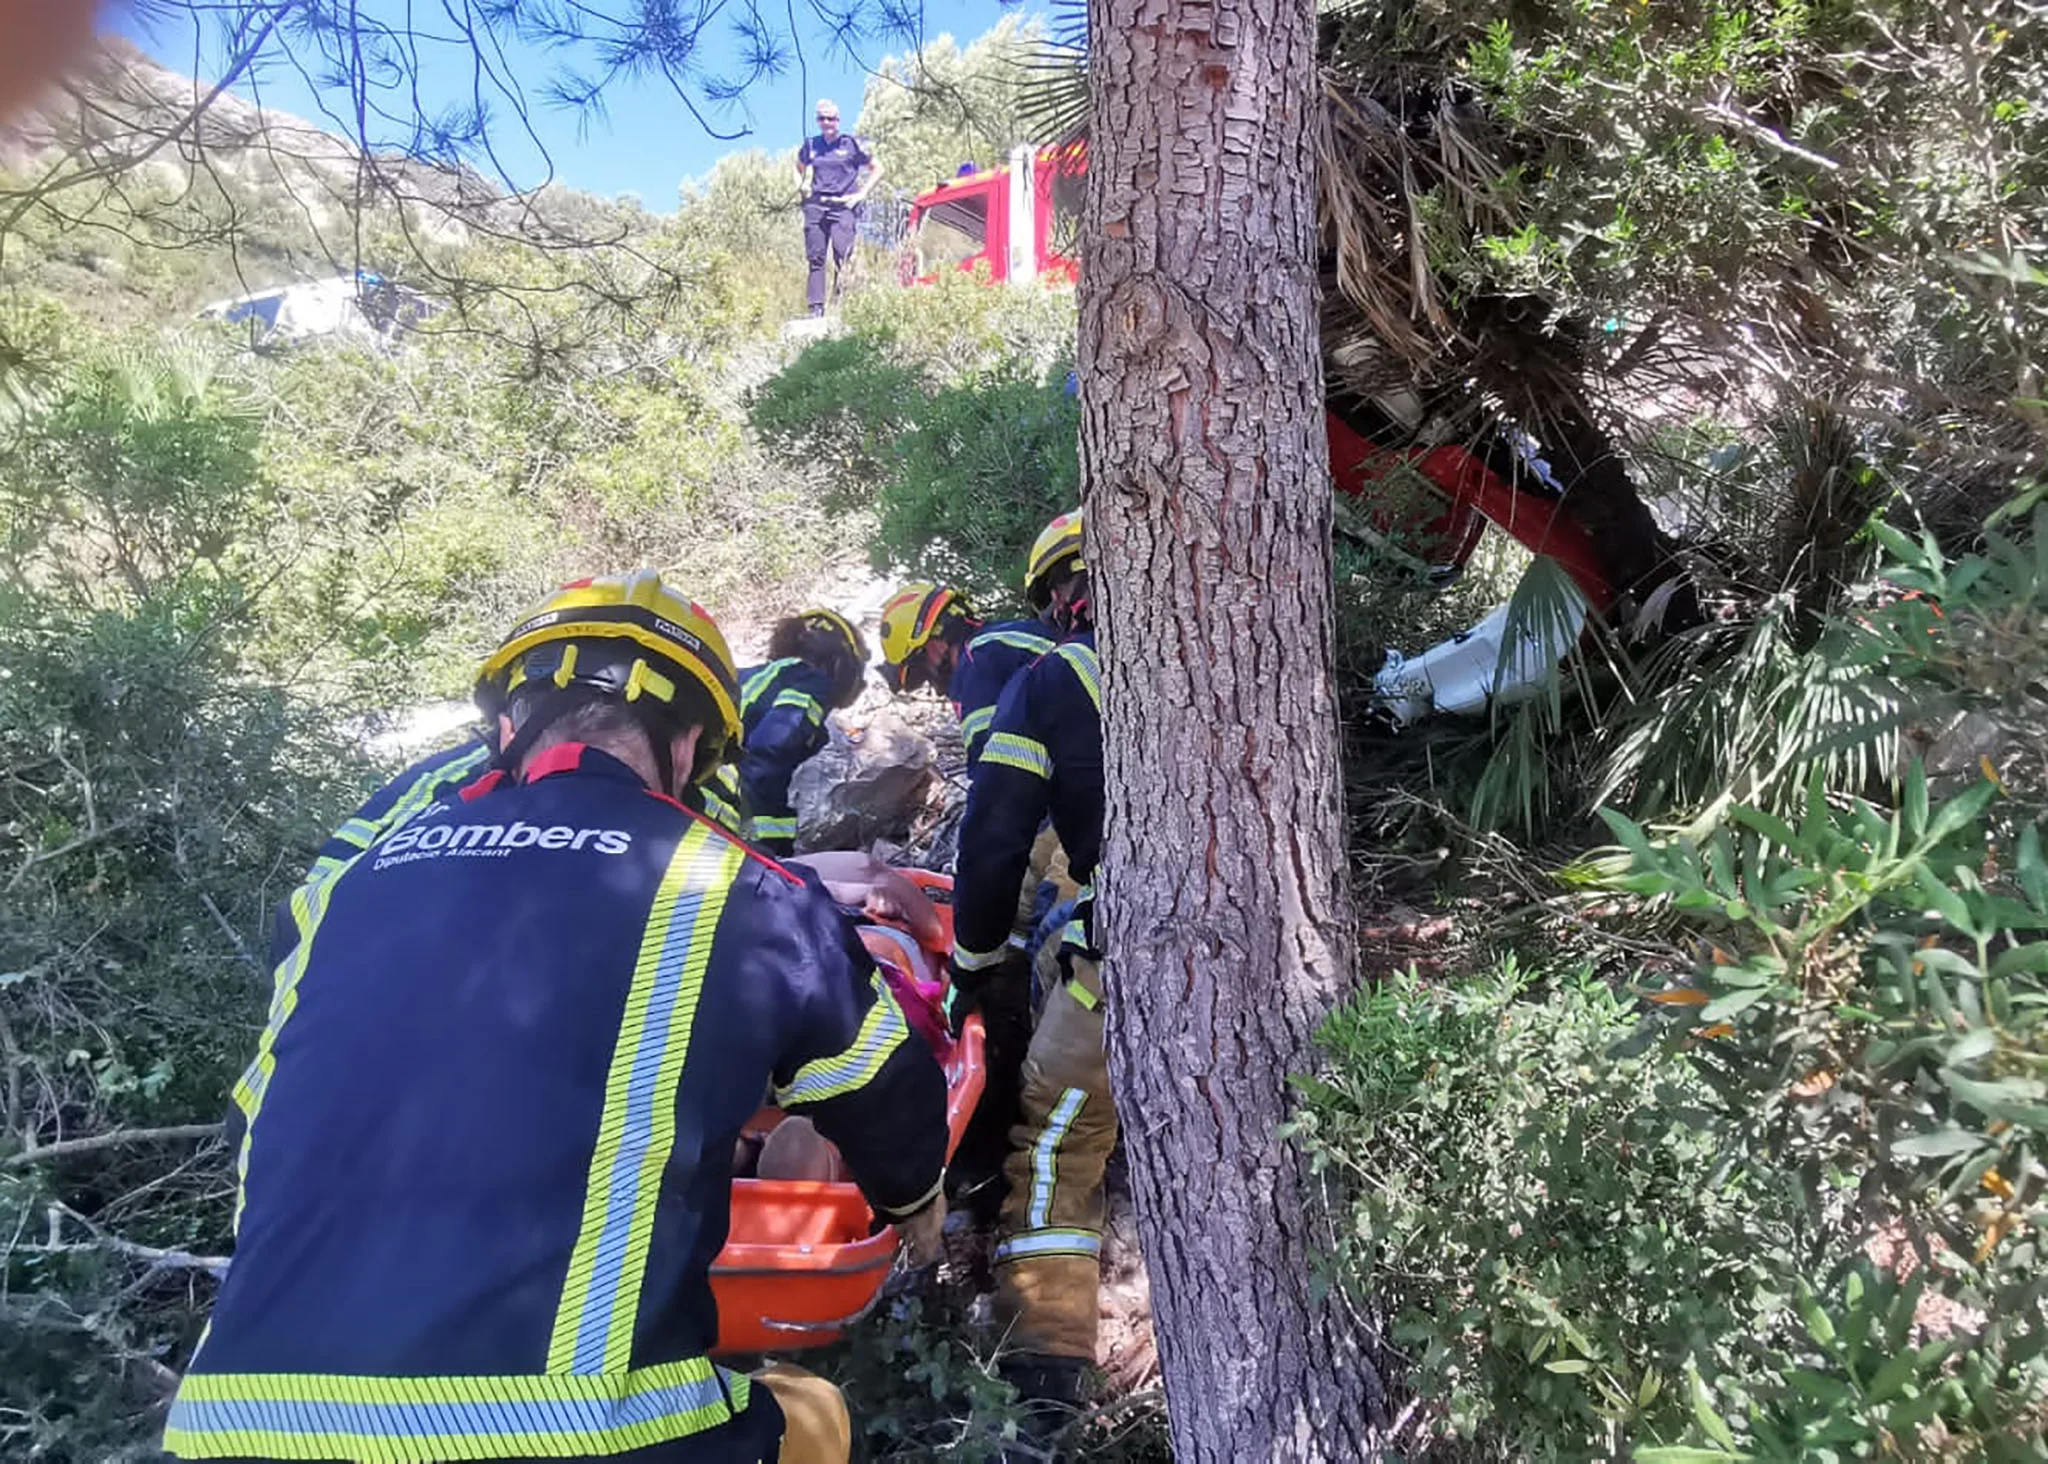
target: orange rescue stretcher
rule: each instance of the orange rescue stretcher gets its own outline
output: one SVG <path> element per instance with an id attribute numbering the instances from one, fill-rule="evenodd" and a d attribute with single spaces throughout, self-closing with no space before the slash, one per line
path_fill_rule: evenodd
<path id="1" fill-rule="evenodd" d="M 893 1266 L 898 1240 L 893 1227 L 876 1228 L 876 1218 L 855 1183 L 738 1177 L 732 1183 L 730 1230 L 709 1274 L 719 1318 L 717 1352 L 722 1355 L 788 1351 L 830 1344 L 874 1308 Z M 862 936 L 877 959 L 899 967 L 921 961 L 911 977 L 928 988 L 936 987 L 946 973 L 952 938 L 951 877 L 918 870 L 898 870 L 927 894 L 937 908 L 943 931 L 918 941 L 904 924 L 876 922 Z M 981 1095 L 985 1078 L 984 1031 L 977 1015 L 940 1056 L 948 1086 L 948 1158 L 957 1147 Z M 751 1136 L 765 1136 L 784 1116 L 770 1105 L 759 1110 L 744 1131 Z"/>

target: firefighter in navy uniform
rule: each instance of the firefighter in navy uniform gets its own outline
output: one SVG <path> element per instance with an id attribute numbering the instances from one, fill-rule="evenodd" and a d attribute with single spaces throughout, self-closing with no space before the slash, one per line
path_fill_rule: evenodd
<path id="1" fill-rule="evenodd" d="M 771 638 L 768 662 L 740 674 L 744 748 L 739 759 L 741 789 L 755 842 L 773 854 L 793 853 L 797 821 L 789 783 L 798 767 L 825 747 L 830 737 L 824 722 L 828 712 L 850 706 L 858 697 L 867 666 L 867 646 L 855 627 L 844 617 L 828 609 L 812 609 L 780 621 Z"/>
<path id="2" fill-rule="evenodd" d="M 882 607 L 881 625 L 884 678 L 892 691 L 903 695 L 927 684 L 949 699 L 960 724 L 969 770 L 977 763 L 1002 692 L 1014 675 L 1054 647 L 1059 631 L 1043 618 L 987 623 L 976 617 L 963 596 L 951 587 L 915 582 L 905 586 Z"/>
<path id="3" fill-rule="evenodd" d="M 978 764 L 1004 689 L 1026 668 L 1055 646 L 1063 631 L 1049 619 L 1052 572 L 1079 541 L 1079 523 L 1064 516 L 1042 533 L 1027 560 L 1025 590 L 1034 618 L 990 623 L 976 617 L 958 590 L 928 583 L 906 584 L 881 610 L 881 635 L 885 682 L 899 695 L 929 685 L 949 699 L 959 723 L 970 775 Z M 1000 1177 L 1020 1093 L 1021 1070 L 1031 1031 L 1031 941 L 1041 924 L 1039 894 L 1045 880 L 1052 880 L 1051 907 L 1055 910 L 1077 893 L 1055 833 L 1048 824 L 1039 831 L 1019 893 L 1006 960 L 1015 967 L 1011 978 L 986 982 L 987 1063 L 983 1096 L 950 1170 L 952 1197 L 991 1219 L 1001 1198 Z"/>
<path id="4" fill-rule="evenodd" d="M 473 696 L 483 720 L 460 744 L 419 759 L 381 787 L 325 840 L 308 870 L 306 881 L 317 880 L 334 871 L 402 823 L 435 804 L 457 797 L 462 787 L 489 770 L 496 748 L 496 719 L 503 709 L 502 689 L 480 679 Z M 728 761 L 682 795 L 685 802 L 743 838 L 747 834 L 737 768 Z M 277 919 L 289 930 L 290 899 L 280 906 Z"/>
<path id="5" fill-rule="evenodd" d="M 296 894 L 267 1027 L 235 1097 L 241 1116 L 236 1258 L 172 1409 L 164 1447 L 178 1457 L 389 1461 L 620 1456 L 647 1464 L 819 1457 L 820 1440 L 786 1433 L 778 1389 L 804 1399 L 788 1416 L 828 1423 L 823 1457 L 844 1458 L 844 1405 L 817 1409 L 817 1388 L 771 1376 L 764 1385 L 709 1361 L 717 1325 L 707 1270 L 726 1237 L 733 1143 L 767 1087 L 838 1146 L 876 1211 L 927 1244 L 935 1237 L 946 1130 L 944 1078 L 817 879 L 775 864 L 677 800 L 738 734 L 735 675 L 718 628 L 689 600 L 648 573 L 565 586 L 511 633 L 484 670 L 507 690 L 498 769 L 418 813 Z"/>
<path id="6" fill-rule="evenodd" d="M 996 994 L 990 984 L 1018 977 L 1006 953 L 1018 894 L 1041 823 L 1048 815 L 1081 886 L 1075 911 L 1059 940 L 1057 981 L 1047 995 L 1023 1065 L 1021 1105 L 1007 1164 L 1009 1187 L 997 1232 L 997 1316 L 1008 1341 L 1002 1370 L 1026 1399 L 1075 1405 L 1095 1354 L 1104 1168 L 1118 1132 L 1108 1084 L 1092 886 L 1100 845 L 1104 797 L 1099 663 L 1096 656 L 1079 512 L 1056 519 L 1033 553 L 1034 566 L 1045 582 L 1049 617 L 1073 633 L 1014 680 L 1001 701 L 972 783 L 961 832 L 954 894 L 953 1023 Z"/>

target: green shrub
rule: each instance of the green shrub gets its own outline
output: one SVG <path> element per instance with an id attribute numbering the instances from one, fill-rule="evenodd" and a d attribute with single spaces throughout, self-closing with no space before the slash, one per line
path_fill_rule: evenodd
<path id="1" fill-rule="evenodd" d="M 1010 366 L 1036 376 L 1073 360 L 1078 345 L 1075 294 L 1050 288 L 995 285 L 977 277 L 948 270 L 933 283 L 906 288 L 887 284 L 857 292 L 847 300 L 842 317 L 849 332 L 888 339 L 896 359 L 919 370 L 935 385 Z"/>
<path id="2" fill-rule="evenodd" d="M 1485 1457 L 1564 1460 L 1611 1455 L 1620 1440 L 1676 1437 L 1691 1416 L 1685 1370 L 1698 1349 L 1721 1371 L 1756 1376 L 1793 1317 L 1771 1261 L 1797 1241 L 1789 1203 L 1758 1176 L 1722 1165 L 1716 1144 L 1687 1118 L 1707 1097 L 1703 1082 L 1683 1053 L 1652 1048 L 1623 1059 L 1610 1055 L 1637 1027 L 1634 1002 L 1585 972 L 1529 973 L 1510 958 L 1466 980 L 1434 988 L 1407 974 L 1338 1011 L 1322 1031 L 1323 1070 L 1299 1083 L 1307 1099 L 1294 1128 L 1339 1207 L 1335 1278 L 1390 1310 L 1395 1341 L 1412 1361 L 1409 1387 L 1442 1409 L 1442 1428 L 1481 1447 Z"/>
<path id="3" fill-rule="evenodd" d="M 962 587 L 985 609 L 1019 602 L 1023 567 L 1030 545 L 1052 517 L 1079 504 L 1078 404 L 1062 390 L 1064 371 L 1040 379 L 1011 368 L 941 390 L 932 397 L 914 426 L 898 440 L 896 464 L 879 497 L 873 556 L 878 564 Z"/>
<path id="4" fill-rule="evenodd" d="M 815 485 L 829 508 L 859 505 L 876 514 L 871 557 L 877 568 L 956 585 L 990 613 L 1017 602 L 1024 556 L 1046 521 L 1079 502 L 1078 403 L 1064 392 L 1065 367 L 1040 373 L 1019 357 L 1005 357 L 994 367 L 947 377 L 933 386 L 930 366 L 907 364 L 893 332 L 856 332 L 815 343 L 749 398 L 749 419 L 770 457 Z"/>
<path id="5" fill-rule="evenodd" d="M 2038 1260 L 2048 1221 L 2048 864 L 2040 833 L 2048 795 L 2042 736 L 2048 725 L 2048 508 L 2035 507 L 2026 526 L 1992 525 L 1979 551 L 1952 561 L 1937 545 L 1878 525 L 1887 591 L 1831 625 L 1835 661 L 1895 687 L 1911 757 L 1891 805 L 1826 791 L 1824 764 L 1814 765 L 1802 798 L 1777 808 L 1723 799 L 1685 827 L 1652 832 L 1610 813 L 1625 853 L 1590 862 L 1575 873 L 1604 889 L 1626 892 L 1704 951 L 1690 985 L 1668 994 L 1717 1032 L 1709 1128 L 1731 1155 L 1800 1175 L 1823 1170 L 1857 1177 L 1858 1207 L 1829 1217 L 1856 1241 L 1912 1261 L 1909 1288 L 1895 1260 L 1877 1285 L 1809 1269 L 1801 1275 L 1814 1360 L 1779 1389 L 1747 1398 L 1733 1421 L 1759 1451 L 1873 1447 L 1890 1438 L 1992 1457 L 2021 1457 L 2048 1442 L 2048 1291 Z"/>
<path id="6" fill-rule="evenodd" d="M 1629 851 L 1627 872 L 1598 881 L 1684 915 L 1708 952 L 1691 983 L 1655 994 L 1687 1015 L 1667 1023 L 1713 1036 L 1698 1066 L 1709 1087 L 1698 1122 L 1730 1163 L 1777 1175 L 1786 1194 L 1800 1194 L 1808 1228 L 1832 1234 L 1836 1255 L 1788 1257 L 1806 1328 L 1794 1367 L 1754 1390 L 1710 1379 L 1728 1425 L 1702 1417 L 1696 1442 L 1732 1448 L 1737 1435 L 1765 1457 L 1810 1457 L 1823 1448 L 1860 1458 L 1889 1440 L 1968 1441 L 1971 1456 L 2030 1457 L 2019 1441 L 2043 1444 L 2041 1403 L 2048 1386 L 2048 1287 L 2040 1273 L 2044 1143 L 2048 1134 L 2048 873 L 2037 822 L 2002 827 L 1993 780 L 1938 801 L 1916 760 L 1897 809 L 1828 798 L 1816 773 L 1797 826 L 1743 804 L 1707 836 L 1654 839 L 1619 814 L 1608 820 Z M 1881 1271 L 1846 1263 L 1867 1253 L 1894 1257 Z"/>
<path id="7" fill-rule="evenodd" d="M 1005 1445 L 1020 1437 L 1015 1390 L 996 1373 L 985 1325 L 973 1319 L 971 1290 L 960 1284 L 934 1284 L 885 1306 L 840 1343 L 800 1360 L 843 1388 L 851 1412 L 857 1439 L 854 1458 L 873 1461 L 952 1460 L 992 1464 L 1005 1457 Z M 1159 1464 L 1171 1457 L 1162 1404 L 1156 1393 L 1136 1395 L 1072 1417 L 1056 1441 L 1059 1457 L 1085 1458 L 1093 1464 Z"/>
<path id="8" fill-rule="evenodd" d="M 220 1121 L 229 1087 L 251 1052 L 269 997 L 268 920 L 324 835 L 362 793 L 366 770 L 328 714 L 243 669 L 252 625 L 240 589 L 199 580 L 115 611 L 0 590 L 0 861 L 0 1234 L 0 1367 L 0 1453 L 57 1459 L 106 1459 L 136 1454 L 170 1379 L 165 1369 L 196 1339 L 205 1272 L 151 1259 L 139 1247 L 222 1254 L 228 1242 L 233 1179 L 225 1152 L 184 1138 L 150 1141 L 148 1130 Z M 7 1165 L 23 1148 L 111 1134 L 128 1136 L 81 1155 Z"/>
<path id="9" fill-rule="evenodd" d="M 894 443 L 927 406 L 929 393 L 921 373 L 894 360 L 888 336 L 853 333 L 816 342 L 748 397 L 748 421 L 769 454 L 794 469 L 808 472 L 831 502 L 845 506 L 870 507 L 892 471 Z"/>
<path id="10" fill-rule="evenodd" d="M 1333 1016 L 1296 1127 L 1335 1211 L 1332 1279 L 1383 1303 L 1438 1425 L 1489 1458 L 1622 1457 L 1667 1464 L 1716 1459 L 2035 1458 L 2048 1443 L 2048 1286 L 2039 1266 L 2048 1210 L 2048 864 L 2041 829 L 2047 807 L 2048 511 L 2027 494 L 1960 560 L 1878 525 L 1886 565 L 1818 629 L 1810 659 L 1824 686 L 1887 687 L 1892 721 L 1850 715 L 1823 690 L 1765 751 L 1747 786 L 1770 804 L 1724 792 L 1683 825 L 1651 830 L 1609 811 L 1620 845 L 1566 871 L 1635 962 L 1651 940 L 1673 953 L 1653 969 L 1528 981 L 1514 963 L 1437 988 L 1405 977 Z M 1927 754 L 1907 761 L 1890 804 L 1878 801 L 1889 769 L 1869 751 L 1892 735 Z M 1794 759 L 1806 778 L 1797 797 L 1777 792 Z M 1831 774 L 1867 792 L 1830 791 Z"/>

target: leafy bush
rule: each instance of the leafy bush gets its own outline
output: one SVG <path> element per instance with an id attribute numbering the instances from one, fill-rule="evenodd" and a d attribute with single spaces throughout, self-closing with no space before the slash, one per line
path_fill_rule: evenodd
<path id="1" fill-rule="evenodd" d="M 918 417 L 930 398 L 921 372 L 896 360 L 887 335 L 854 333 L 815 342 L 748 398 L 748 421 L 770 455 L 792 468 L 810 473 L 832 503 L 869 508 L 892 472 L 895 441 Z"/>
<path id="2" fill-rule="evenodd" d="M 1656 1048 L 1618 1059 L 1610 1055 L 1636 1028 L 1635 1002 L 1586 972 L 1528 973 L 1511 957 L 1463 982 L 1431 989 L 1409 973 L 1335 1013 L 1321 1034 L 1325 1070 L 1299 1083 L 1307 1099 L 1294 1127 L 1318 1172 L 1342 1195 L 1335 1277 L 1389 1308 L 1395 1341 L 1413 1361 L 1409 1386 L 1441 1408 L 1443 1429 L 1481 1446 L 1487 1457 L 1560 1460 L 1612 1454 L 1620 1441 L 1677 1437 L 1691 1416 L 1687 1361 L 1703 1348 L 1714 1372 L 1757 1377 L 1793 1319 L 1772 1259 L 1800 1240 L 1788 1202 L 1757 1175 L 1722 1165 L 1716 1145 L 1686 1120 L 1707 1092 L 1684 1053 Z"/>
<path id="3" fill-rule="evenodd" d="M 957 584 L 986 609 L 1019 601 L 1023 566 L 1032 541 L 1052 517 L 1079 503 L 1078 404 L 1062 390 L 1063 372 L 1041 380 L 1012 367 L 934 393 L 913 426 L 897 441 L 898 460 L 878 499 L 873 558 L 921 577 Z"/>
<path id="4" fill-rule="evenodd" d="M 948 271 L 932 283 L 909 288 L 886 285 L 860 291 L 849 298 L 842 315 L 850 332 L 886 338 L 899 361 L 917 367 L 934 385 L 1011 365 L 1035 376 L 1074 360 L 1078 332 L 1073 294 L 1052 289 L 997 286 L 968 275 Z"/>
<path id="5" fill-rule="evenodd" d="M 1622 970 L 1531 982 L 1512 963 L 1443 989 L 1396 981 L 1332 1017 L 1297 1128 L 1341 1218 L 1332 1279 L 1382 1299 L 1441 1427 L 1494 1458 L 1616 1456 L 1673 1464 L 1720 1458 L 2033 1458 L 2048 1442 L 2048 1289 L 2038 1261 L 2048 1221 L 2048 863 L 2040 828 L 2047 809 L 2048 507 L 2008 515 L 1960 560 L 1879 525 L 1884 572 L 1820 628 L 1825 667 L 1894 690 L 1892 716 L 1910 756 L 1889 804 L 1879 802 L 1886 769 L 1867 760 L 1851 770 L 1863 793 L 1829 790 L 1827 748 L 1793 725 L 1784 743 L 1807 748 L 1804 790 L 1766 805 L 1725 789 L 1683 825 L 1652 830 L 1609 810 L 1621 846 L 1567 870 L 1597 920 L 1626 932 Z M 1639 955 L 1652 940 L 1672 951 L 1646 971 Z M 1776 767 L 1756 769 L 1755 793 L 1777 789 Z"/>
<path id="6" fill-rule="evenodd" d="M 856 1431 L 855 1457 L 876 1462 L 942 1459 L 995 1464 L 1020 1434 L 1017 1400 L 1012 1386 L 997 1375 L 985 1325 L 974 1321 L 971 1292 L 963 1285 L 934 1285 L 920 1294 L 899 1297 L 834 1347 L 803 1358 L 805 1364 L 836 1382 L 845 1392 Z M 1153 1394 L 1138 1395 L 1074 1417 L 1055 1442 L 1061 1457 L 1085 1458 L 1103 1464 L 1156 1464 L 1171 1457 L 1162 1402 Z"/>
<path id="7" fill-rule="evenodd" d="M 749 420 L 773 459 L 813 483 L 830 507 L 871 507 L 877 520 L 870 553 L 877 568 L 955 584 L 990 612 L 1016 601 L 1024 554 L 1046 521 L 1079 501 L 1078 403 L 1064 392 L 1064 366 L 1040 374 L 1022 357 L 1003 357 L 989 368 L 941 374 L 926 341 L 907 351 L 894 330 L 858 331 L 814 344 L 749 398 Z"/>
<path id="8" fill-rule="evenodd" d="M 10 1454 L 97 1460 L 133 1452 L 172 1379 L 163 1365 L 194 1341 L 207 1274 L 186 1252 L 221 1253 L 228 1240 L 232 1178 L 225 1154 L 190 1135 L 155 1131 L 220 1120 L 228 1087 L 248 1056 L 268 998 L 268 917 L 324 834 L 361 793 L 365 769 L 327 714 L 243 669 L 252 622 L 238 590 L 198 582 L 113 610 L 0 591 L 0 758 L 11 771 L 0 792 L 0 1200 L 0 1429 Z M 67 1140 L 94 1140 L 75 1156 L 27 1157 L 26 1151 Z"/>
<path id="9" fill-rule="evenodd" d="M 1788 818 L 1742 802 L 1660 835 L 1610 813 L 1627 857 L 1587 866 L 1580 875 L 1678 920 L 1701 952 L 1691 984 L 1658 994 L 1716 1037 L 1703 1069 L 1715 1093 L 1705 1125 L 1732 1157 L 1802 1175 L 1824 1172 L 1856 1177 L 1856 1207 L 1831 1209 L 1809 1192 L 1805 1203 L 1872 1253 L 1893 1256 L 1881 1282 L 1845 1288 L 1838 1273 L 1805 1271 L 1808 1332 L 1820 1358 L 1778 1390 L 1753 1396 L 1734 1424 L 1759 1451 L 1870 1447 L 1887 1438 L 2014 1458 L 2048 1443 L 2048 1290 L 2039 1263 L 2048 1187 L 2048 866 L 2040 828 L 2048 797 L 2041 735 L 2048 722 L 2043 635 L 2048 629 L 2048 509 L 2035 508 L 2028 534 L 1992 528 L 1981 551 L 1951 562 L 1933 541 L 1881 530 L 1894 598 L 1843 621 L 1843 658 L 1896 681 L 1914 712 L 1949 731 L 1927 750 L 1955 772 L 1932 775 L 1918 756 L 1905 767 L 1895 807 L 1827 793 L 1819 767 Z M 1973 735 L 1974 764 L 1941 744 Z"/>
<path id="10" fill-rule="evenodd" d="M 267 509 L 255 459 L 260 420 L 245 392 L 219 376 L 215 359 L 191 342 L 112 348 L 89 356 L 72 369 L 59 400 L 30 418 L 11 446 L 0 504 L 5 520 L 10 578 L 61 582 L 83 602 L 104 604 L 149 594 L 156 586 L 201 562 L 225 568 Z"/>

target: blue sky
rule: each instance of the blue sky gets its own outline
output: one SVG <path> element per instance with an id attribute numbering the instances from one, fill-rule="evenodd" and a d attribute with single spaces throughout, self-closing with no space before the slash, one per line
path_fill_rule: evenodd
<path id="1" fill-rule="evenodd" d="M 586 74 L 595 68 L 589 47 L 560 50 L 517 39 L 506 40 L 500 68 L 525 94 L 534 144 L 501 94 L 490 101 L 491 141 L 500 168 L 481 156 L 472 160 L 485 172 L 503 171 L 519 186 L 532 186 L 553 175 L 574 188 L 605 195 L 635 192 L 651 210 L 672 210 L 682 180 L 701 176 L 726 152 L 757 147 L 792 150 L 811 127 L 811 103 L 820 95 L 836 98 L 850 125 L 858 110 L 868 71 L 882 56 L 907 49 L 901 36 L 870 34 L 849 48 L 834 43 L 810 0 L 794 4 L 798 47 L 787 47 L 780 73 L 757 80 L 738 98 L 722 105 L 698 97 L 701 122 L 666 81 L 624 78 L 605 87 L 603 117 L 592 117 L 545 98 L 545 87 L 567 64 Z M 410 11 L 416 18 L 420 108 L 432 116 L 471 100 L 474 50 L 453 34 L 447 15 L 465 11 L 460 0 L 363 0 L 362 14 L 394 22 Z M 171 69 L 213 81 L 225 66 L 223 46 L 208 17 L 195 37 L 193 14 L 215 8 L 177 0 L 157 0 L 151 20 L 128 14 L 113 25 Z M 293 66 L 274 37 L 253 77 L 233 89 L 245 97 L 345 132 L 335 119 L 353 119 L 350 91 L 322 81 L 318 65 Z M 992 27 L 1005 14 L 1041 11 L 1043 0 L 923 0 L 922 32 L 928 40 L 949 33 L 964 44 Z M 749 0 L 698 0 L 714 16 L 697 55 L 704 72 L 730 77 L 745 67 L 745 45 L 731 17 L 753 8 Z M 372 138 L 395 150 L 406 145 L 405 131 L 394 122 L 371 121 Z M 411 117 L 411 79 L 388 93 L 388 111 Z M 590 0 L 587 9 L 625 14 L 641 0 Z M 785 34 L 784 6 L 762 5 Z M 307 42 L 287 42 L 302 62 L 313 54 Z"/>

